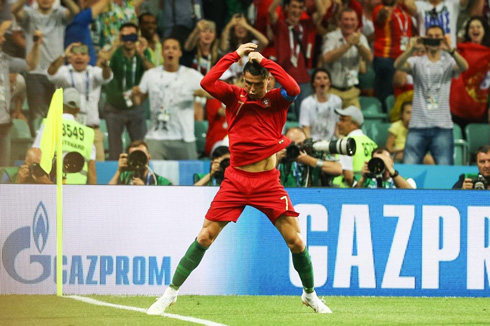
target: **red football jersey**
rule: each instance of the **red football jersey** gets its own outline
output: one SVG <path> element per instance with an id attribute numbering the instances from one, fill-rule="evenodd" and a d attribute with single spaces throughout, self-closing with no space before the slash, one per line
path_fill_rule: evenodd
<path id="1" fill-rule="evenodd" d="M 226 106 L 226 115 L 231 155 L 230 166 L 242 166 L 260 161 L 276 153 L 289 145 L 291 141 L 281 134 L 286 121 L 287 111 L 290 104 L 299 93 L 300 89 L 297 83 L 278 65 L 272 61 L 265 58 L 261 60 L 261 65 L 269 71 L 284 88 L 268 91 L 261 99 L 253 100 L 249 98 L 245 89 L 220 81 L 219 78 L 232 64 L 240 59 L 239 55 L 235 51 L 224 56 L 208 73 L 201 81 L 201 85 L 209 94 L 223 102 Z"/>

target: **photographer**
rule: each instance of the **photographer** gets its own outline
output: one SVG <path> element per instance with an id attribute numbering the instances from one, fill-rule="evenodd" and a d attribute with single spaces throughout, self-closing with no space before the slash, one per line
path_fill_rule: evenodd
<path id="1" fill-rule="evenodd" d="M 304 130 L 298 127 L 293 127 L 287 130 L 286 135 L 293 142 L 289 147 L 282 150 L 277 153 L 277 162 L 279 162 L 277 168 L 280 172 L 280 179 L 282 184 L 287 187 L 329 186 L 333 185 L 332 184 L 333 177 L 338 176 L 342 173 L 342 167 L 340 163 L 334 161 L 324 160 L 311 155 L 318 154 L 313 152 L 307 153 L 304 148 L 306 137 Z M 325 156 L 326 153 L 318 153 Z"/>
<path id="2" fill-rule="evenodd" d="M 115 174 L 109 182 L 110 185 L 172 185 L 172 183 L 167 179 L 154 173 L 149 167 L 149 164 L 151 157 L 149 153 L 148 146 L 143 140 L 137 140 L 130 143 L 126 151 L 128 153 L 122 153 L 119 155 L 118 168 Z"/>
<path id="3" fill-rule="evenodd" d="M 478 148 L 477 153 L 477 158 L 478 174 L 464 174 L 460 175 L 459 180 L 454 184 L 453 189 L 475 189 L 486 190 L 490 189 L 490 145 L 485 145 Z"/>
<path id="4" fill-rule="evenodd" d="M 19 184 L 53 184 L 49 177 L 40 166 L 41 156 L 41 150 L 38 148 L 31 148 L 27 150 L 25 158 L 23 165 L 19 167 L 16 183 Z"/>
<path id="5" fill-rule="evenodd" d="M 219 146 L 212 152 L 212 160 L 210 168 L 210 172 L 204 175 L 194 174 L 194 186 L 219 186 L 223 180 L 226 168 L 230 165 L 230 154 L 228 146 Z"/>
<path id="6" fill-rule="evenodd" d="M 388 149 L 384 147 L 380 147 L 375 149 L 372 153 L 372 157 L 370 161 L 366 161 L 362 169 L 362 173 L 361 177 L 355 186 L 357 188 L 365 188 L 406 189 L 416 189 L 416 183 L 412 178 L 404 179 L 394 168 L 394 161 Z"/>

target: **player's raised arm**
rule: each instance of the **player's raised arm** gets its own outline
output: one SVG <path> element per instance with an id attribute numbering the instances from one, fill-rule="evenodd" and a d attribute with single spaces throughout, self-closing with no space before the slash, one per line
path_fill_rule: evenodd
<path id="1" fill-rule="evenodd" d="M 270 72 L 282 86 L 282 90 L 281 93 L 286 100 L 292 103 L 296 97 L 300 94 L 300 88 L 296 81 L 280 66 L 273 61 L 263 57 L 259 52 L 250 52 L 249 55 L 249 61 L 256 61 Z"/>

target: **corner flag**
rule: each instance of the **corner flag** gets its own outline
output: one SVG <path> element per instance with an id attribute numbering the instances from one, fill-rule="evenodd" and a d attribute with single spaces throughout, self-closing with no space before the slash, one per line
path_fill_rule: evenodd
<path id="1" fill-rule="evenodd" d="M 61 158 L 62 156 L 61 148 L 62 132 L 62 123 L 63 101 L 63 88 L 58 88 L 53 95 L 50 105 L 47 117 L 45 120 L 45 126 L 41 141 L 40 147 L 42 152 L 42 155 L 40 164 L 42 169 L 49 174 L 52 168 L 54 154 L 56 149 L 57 157 Z"/>

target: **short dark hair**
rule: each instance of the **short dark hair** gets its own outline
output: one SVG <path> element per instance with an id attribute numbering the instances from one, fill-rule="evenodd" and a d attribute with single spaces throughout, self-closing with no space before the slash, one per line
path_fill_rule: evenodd
<path id="1" fill-rule="evenodd" d="M 330 72 L 326 69 L 322 67 L 318 68 L 316 68 L 311 75 L 311 79 L 310 82 L 313 89 L 313 87 L 314 79 L 316 78 L 316 74 L 320 72 L 322 72 L 326 73 L 330 81 L 331 81 L 331 76 Z"/>
<path id="2" fill-rule="evenodd" d="M 227 146 L 222 145 L 215 148 L 212 154 L 212 159 L 215 159 L 220 157 L 226 154 L 230 154 L 229 147 Z"/>
<path id="3" fill-rule="evenodd" d="M 267 69 L 262 66 L 256 61 L 255 60 L 251 62 L 249 60 L 245 65 L 243 69 L 243 75 L 247 72 L 254 76 L 262 76 L 265 80 L 265 78 L 269 77 L 269 73 Z"/>
<path id="4" fill-rule="evenodd" d="M 149 17 L 147 16 L 152 17 L 156 19 L 156 16 L 149 12 L 145 12 L 141 14 L 138 17 L 138 24 L 141 25 L 143 18 L 147 17 Z"/>
<path id="5" fill-rule="evenodd" d="M 340 17 L 342 17 L 345 12 L 352 12 L 356 14 L 356 18 L 357 18 L 359 22 L 359 19 L 357 15 L 357 12 L 353 9 L 349 7 L 345 8 L 341 11 L 339 18 Z"/>
<path id="6" fill-rule="evenodd" d="M 431 29 L 437 28 L 440 29 L 444 37 L 446 33 L 445 32 L 443 28 L 439 25 L 430 25 L 426 30 L 426 34 L 427 36 L 427 32 Z"/>
<path id="7" fill-rule="evenodd" d="M 129 150 L 132 148 L 138 147 L 142 145 L 149 151 L 149 147 L 148 147 L 147 143 L 142 140 L 134 140 L 128 145 L 126 149 L 126 153 L 129 153 Z"/>
<path id="8" fill-rule="evenodd" d="M 289 5 L 292 1 L 296 1 L 301 3 L 305 3 L 305 0 L 284 0 L 283 2 L 283 6 Z"/>
<path id="9" fill-rule="evenodd" d="M 400 108 L 400 112 L 402 115 L 407 105 L 412 105 L 412 102 L 410 101 L 406 101 L 402 103 Z"/>
<path id="10" fill-rule="evenodd" d="M 161 41 L 162 46 L 163 48 L 164 43 L 168 40 L 174 40 L 178 42 L 180 50 L 181 48 L 181 51 L 183 47 L 182 46 L 181 40 L 180 40 L 177 38 L 171 35 L 172 36 L 169 36 L 165 38 Z"/>
<path id="11" fill-rule="evenodd" d="M 125 28 L 130 27 L 135 28 L 137 32 L 139 30 L 138 25 L 134 24 L 136 23 L 130 22 L 126 22 L 124 23 L 120 26 L 119 31 L 120 31 Z"/>
<path id="12" fill-rule="evenodd" d="M 483 145 L 478 148 L 476 152 L 477 154 L 480 153 L 486 154 L 486 153 L 490 152 L 490 145 Z"/>

